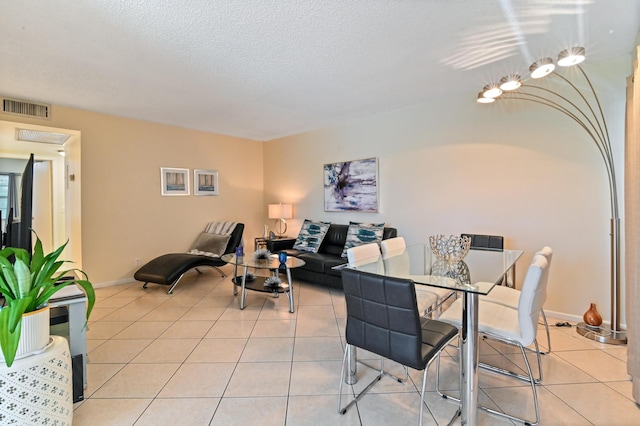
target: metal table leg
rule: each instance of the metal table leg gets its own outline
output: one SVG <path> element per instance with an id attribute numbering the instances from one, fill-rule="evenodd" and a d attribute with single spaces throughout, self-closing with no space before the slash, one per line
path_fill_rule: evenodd
<path id="1" fill-rule="evenodd" d="M 238 278 L 237 269 L 237 263 L 234 263 L 234 273 L 232 283 L 233 281 L 233 293 L 235 297 L 238 293 L 237 286 L 237 276 Z"/>
<path id="2" fill-rule="evenodd" d="M 287 265 L 286 269 L 286 273 L 289 287 L 288 295 L 290 312 L 293 313 L 294 311 L 294 289 L 293 282 L 291 276 L 290 269 Z"/>
<path id="3" fill-rule="evenodd" d="M 241 290 L 241 296 L 240 309 L 242 310 L 245 308 L 246 304 L 246 288 L 245 290 L 247 271 L 248 273 L 248 266 L 245 265 L 243 269 L 242 283 Z"/>
<path id="4" fill-rule="evenodd" d="M 478 294 L 465 292 L 463 295 L 463 313 L 461 335 L 461 387 L 460 391 L 461 411 L 461 424 L 473 426 L 477 425 L 478 389 L 478 375 L 479 349 L 478 316 L 478 303 L 479 299 Z"/>

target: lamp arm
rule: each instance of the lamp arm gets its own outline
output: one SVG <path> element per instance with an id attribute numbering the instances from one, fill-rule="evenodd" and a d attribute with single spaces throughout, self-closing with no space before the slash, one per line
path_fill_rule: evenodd
<path id="1" fill-rule="evenodd" d="M 522 87 L 530 88 L 546 92 L 555 96 L 561 99 L 565 102 L 573 107 L 575 111 L 579 112 L 581 116 L 585 119 L 598 137 L 600 143 L 604 148 L 607 143 L 606 135 L 602 134 L 602 129 L 598 120 L 590 106 L 589 107 L 592 113 L 591 117 L 584 112 L 573 102 L 567 98 L 552 90 L 542 87 L 531 85 L 523 85 Z M 555 104 L 563 108 L 567 111 L 572 111 L 560 104 L 542 96 L 537 96 L 539 97 Z M 526 93 L 531 96 L 536 96 L 536 95 Z M 519 91 L 513 93 L 523 93 Z M 594 124 L 593 119 L 596 123 Z M 574 118 L 576 120 L 580 119 Z M 565 78 L 560 76 L 558 77 Z M 583 100 L 585 100 L 583 96 Z"/>
<path id="2" fill-rule="evenodd" d="M 606 147 L 611 156 L 611 149 L 609 136 L 605 118 L 597 95 L 590 80 L 584 70 L 578 64 L 577 67 L 581 72 L 588 84 L 598 107 L 600 120 L 590 104 L 580 90 L 568 79 L 560 74 L 553 72 L 552 74 L 562 79 L 576 91 L 590 110 L 592 115 L 595 119 Z M 601 119 L 602 125 L 600 122 Z"/>
<path id="3" fill-rule="evenodd" d="M 510 99 L 523 100 L 538 103 L 555 109 L 568 116 L 581 126 L 589 135 L 597 147 L 604 161 L 607 173 L 609 183 L 611 208 L 612 218 L 619 219 L 618 211 L 617 188 L 613 160 L 608 150 L 604 147 L 605 143 L 596 136 L 600 134 L 594 134 L 595 129 L 590 128 L 582 121 L 570 110 L 563 105 L 541 96 L 524 92 L 513 92 L 504 97 L 504 99 Z M 560 95 L 546 89 L 541 89 L 552 93 L 567 101 L 572 105 L 577 108 L 575 105 Z M 518 95 L 526 95 L 524 96 L 516 96 Z"/>

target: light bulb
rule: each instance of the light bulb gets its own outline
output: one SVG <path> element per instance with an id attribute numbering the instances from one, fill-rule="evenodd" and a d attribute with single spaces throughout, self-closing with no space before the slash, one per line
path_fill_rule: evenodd
<path id="1" fill-rule="evenodd" d="M 584 61 L 585 59 L 585 49 L 582 47 L 573 47 L 561 51 L 558 56 L 558 65 L 564 67 L 576 65 Z"/>
<path id="2" fill-rule="evenodd" d="M 552 58 L 546 57 L 548 58 L 543 58 L 535 62 L 530 66 L 529 70 L 532 78 L 541 78 L 546 76 L 552 72 L 555 68 Z"/>
<path id="3" fill-rule="evenodd" d="M 495 98 L 501 95 L 502 94 L 502 90 L 495 84 L 490 84 L 492 85 L 486 85 L 483 89 L 483 96 L 487 98 Z"/>
<path id="4" fill-rule="evenodd" d="M 500 81 L 500 89 L 504 91 L 509 91 L 514 90 L 518 88 L 522 85 L 520 76 L 516 74 L 512 75 L 503 77 Z"/>
<path id="5" fill-rule="evenodd" d="M 479 103 L 484 103 L 482 104 L 491 103 L 495 101 L 495 98 L 485 97 L 483 94 L 483 92 L 479 92 L 478 94 L 477 101 Z"/>

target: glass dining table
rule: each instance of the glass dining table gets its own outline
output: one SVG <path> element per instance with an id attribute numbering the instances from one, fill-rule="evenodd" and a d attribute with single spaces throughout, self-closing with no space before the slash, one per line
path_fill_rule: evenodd
<path id="1" fill-rule="evenodd" d="M 459 414 L 463 425 L 477 425 L 478 391 L 478 374 L 479 344 L 478 321 L 479 296 L 489 294 L 493 287 L 501 282 L 506 274 L 511 273 L 515 276 L 515 263 L 524 253 L 520 250 L 489 251 L 471 249 L 461 262 L 448 262 L 438 259 L 427 244 L 410 245 L 405 249 L 388 254 L 384 257 L 367 262 L 353 269 L 394 277 L 411 279 L 415 284 L 454 290 L 462 294 L 463 301 L 462 324 L 460 332 L 460 363 L 461 385 Z M 347 379 L 351 384 L 355 382 L 355 351 L 351 353 L 348 370 L 354 376 Z"/>

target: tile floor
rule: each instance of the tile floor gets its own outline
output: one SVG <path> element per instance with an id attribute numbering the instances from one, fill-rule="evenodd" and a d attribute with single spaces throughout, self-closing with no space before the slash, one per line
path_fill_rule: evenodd
<path id="1" fill-rule="evenodd" d="M 336 413 L 338 382 L 343 351 L 343 333 L 346 312 L 342 292 L 306 283 L 296 283 L 296 313 L 289 313 L 286 297 L 274 298 L 267 293 L 248 292 L 248 308 L 240 310 L 229 277 L 221 278 L 213 269 L 202 274 L 188 273 L 172 295 L 164 294 L 168 287 L 153 285 L 143 291 L 138 283 L 97 289 L 97 300 L 88 331 L 88 383 L 84 401 L 75 405 L 74 426 L 135 425 L 364 425 L 417 424 L 421 372 L 412 371 L 409 383 L 401 384 L 385 378 L 342 417 Z M 631 399 L 631 383 L 626 372 L 626 348 L 599 344 L 581 337 L 571 327 L 551 329 L 553 353 L 543 357 L 544 384 L 538 387 L 542 425 L 639 425 L 640 409 Z M 533 417 L 530 389 L 525 384 L 487 372 L 480 372 L 481 403 Z M 453 403 L 438 397 L 434 390 L 435 364 L 429 374 L 424 425 L 446 425 L 457 408 Z M 481 347 L 481 359 L 516 368 L 522 363 L 512 349 L 485 342 Z M 458 372 L 453 349 L 442 359 L 442 387 L 455 393 L 458 386 Z M 513 424 L 509 421 L 480 411 L 479 422 L 485 425 Z M 359 383 L 365 383 L 372 372 L 359 368 Z M 547 343 L 542 329 L 538 341 Z"/>

